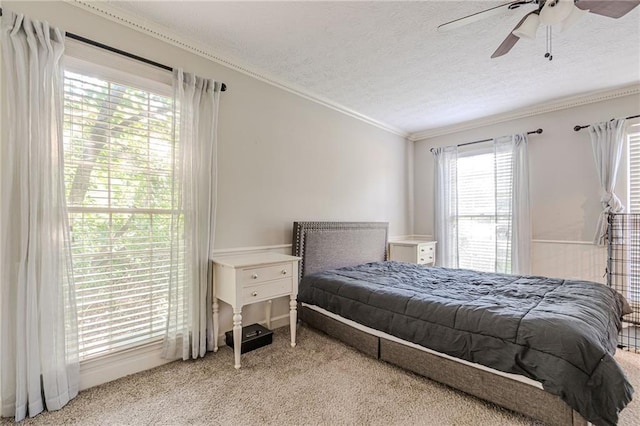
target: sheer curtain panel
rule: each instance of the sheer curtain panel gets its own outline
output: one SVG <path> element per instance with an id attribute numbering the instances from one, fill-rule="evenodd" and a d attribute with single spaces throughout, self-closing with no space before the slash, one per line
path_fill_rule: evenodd
<path id="1" fill-rule="evenodd" d="M 440 147 L 433 150 L 435 165 L 435 238 L 437 242 L 436 249 L 436 258 L 439 266 L 458 268 L 458 226 L 457 219 L 458 215 L 457 208 L 457 167 L 458 151 L 456 146 Z"/>
<path id="2" fill-rule="evenodd" d="M 512 136 L 510 142 L 512 154 L 512 187 L 511 210 L 511 272 L 515 274 L 531 274 L 530 260 L 531 256 L 531 233 L 529 175 L 528 142 L 526 134 L 518 134 Z"/>
<path id="3" fill-rule="evenodd" d="M 16 422 L 45 410 L 57 410 L 78 394 L 79 371 L 73 279 L 70 266 L 69 236 L 63 179 L 62 102 L 62 77 L 61 59 L 64 49 L 64 33 L 44 23 L 4 10 L 1 18 L 2 60 L 2 131 L 0 143 L 0 357 L 0 393 L 2 416 L 14 416 Z"/>
<path id="4" fill-rule="evenodd" d="M 603 245 L 606 243 L 606 237 L 607 219 L 608 213 L 618 213 L 624 211 L 624 207 L 619 199 L 614 192 L 614 189 L 616 180 L 624 143 L 624 137 L 625 119 L 615 119 L 608 121 L 599 123 L 589 126 L 588 130 L 591 138 L 592 147 L 597 171 L 600 184 L 601 200 L 603 208 L 598 220 L 596 231 L 594 238 L 594 244 Z"/>
<path id="5" fill-rule="evenodd" d="M 212 254 L 214 238 L 217 182 L 216 152 L 217 148 L 216 133 L 220 84 L 177 69 L 174 73 L 174 101 L 179 133 L 174 151 L 175 165 L 173 188 L 174 211 L 171 226 L 171 254 L 168 319 L 163 348 L 163 356 L 167 358 L 181 358 L 185 360 L 204 356 L 207 351 L 213 350 L 212 304 L 212 293 L 209 260 Z"/>

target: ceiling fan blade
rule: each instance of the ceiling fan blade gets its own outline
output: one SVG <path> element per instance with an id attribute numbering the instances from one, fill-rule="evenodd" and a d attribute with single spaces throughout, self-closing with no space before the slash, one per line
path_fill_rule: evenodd
<path id="1" fill-rule="evenodd" d="M 513 33 L 514 30 L 519 28 L 522 23 L 526 20 L 528 16 L 537 12 L 538 11 L 532 11 L 534 12 L 527 13 L 510 32 L 501 44 L 492 55 L 491 58 L 496 58 L 504 55 L 509 52 L 518 41 L 519 37 L 515 36 Z"/>
<path id="2" fill-rule="evenodd" d="M 535 0 L 525 0 L 523 1 L 514 1 L 497 6 L 451 21 L 442 24 L 437 27 L 437 32 L 444 32 L 452 30 L 502 13 L 508 9 L 516 8 L 524 4 L 532 3 Z"/>
<path id="3" fill-rule="evenodd" d="M 519 38 L 511 33 L 510 33 L 501 44 L 491 56 L 492 59 L 502 56 L 509 52 L 514 45 L 518 42 Z"/>
<path id="4" fill-rule="evenodd" d="M 587 10 L 592 13 L 613 18 L 619 18 L 625 15 L 640 4 L 640 1 L 632 0 L 580 0 L 575 3 L 577 7 L 583 10 Z"/>

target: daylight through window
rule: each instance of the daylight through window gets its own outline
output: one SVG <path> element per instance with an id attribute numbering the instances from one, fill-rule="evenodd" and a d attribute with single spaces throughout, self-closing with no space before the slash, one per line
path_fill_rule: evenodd
<path id="1" fill-rule="evenodd" d="M 116 82 L 66 71 L 64 81 L 64 115 L 65 181 L 72 239 L 73 268 L 76 285 L 81 359 L 149 342 L 163 335 L 166 321 L 170 247 L 169 233 L 171 222 L 174 142 L 175 136 L 172 98 Z"/>
<path id="2" fill-rule="evenodd" d="M 497 152 L 491 151 L 470 155 L 461 155 L 457 160 L 457 217 L 452 219 L 457 221 L 458 231 L 458 262 L 460 268 L 492 272 L 511 272 L 511 223 L 512 177 L 511 152 Z"/>

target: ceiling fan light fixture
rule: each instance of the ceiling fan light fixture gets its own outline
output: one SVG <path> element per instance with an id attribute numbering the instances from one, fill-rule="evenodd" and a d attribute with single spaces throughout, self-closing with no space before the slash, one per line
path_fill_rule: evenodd
<path id="1" fill-rule="evenodd" d="M 559 23 L 566 19 L 572 11 L 574 7 L 574 0 L 547 0 L 540 11 L 540 23 L 547 25 L 554 25 Z"/>
<path id="2" fill-rule="evenodd" d="M 566 19 L 562 21 L 561 27 L 560 31 L 563 32 L 567 30 L 572 27 L 576 23 L 585 15 L 590 11 L 581 9 L 574 5 L 570 13 Z"/>
<path id="3" fill-rule="evenodd" d="M 519 26 L 512 31 L 512 34 L 520 38 L 524 38 L 534 40 L 536 36 L 537 31 L 540 24 L 540 19 L 537 13 L 530 13 L 526 18 Z"/>

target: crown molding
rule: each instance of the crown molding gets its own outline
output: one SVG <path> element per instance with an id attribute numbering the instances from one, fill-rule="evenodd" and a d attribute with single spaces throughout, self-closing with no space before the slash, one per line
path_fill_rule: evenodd
<path id="1" fill-rule="evenodd" d="M 346 107 L 297 86 L 287 83 L 260 71 L 221 56 L 203 44 L 187 38 L 167 27 L 126 12 L 102 1 L 74 0 L 63 0 L 68 4 L 78 7 L 97 15 L 193 53 L 231 69 L 311 101 L 404 138 L 409 138 L 409 133 L 398 128 L 366 116 Z"/>
<path id="2" fill-rule="evenodd" d="M 482 118 L 448 126 L 423 131 L 410 134 L 407 139 L 414 142 L 435 137 L 477 128 L 485 126 L 546 113 L 567 109 L 626 96 L 640 94 L 640 84 L 632 85 L 568 97 L 505 113 Z"/>

